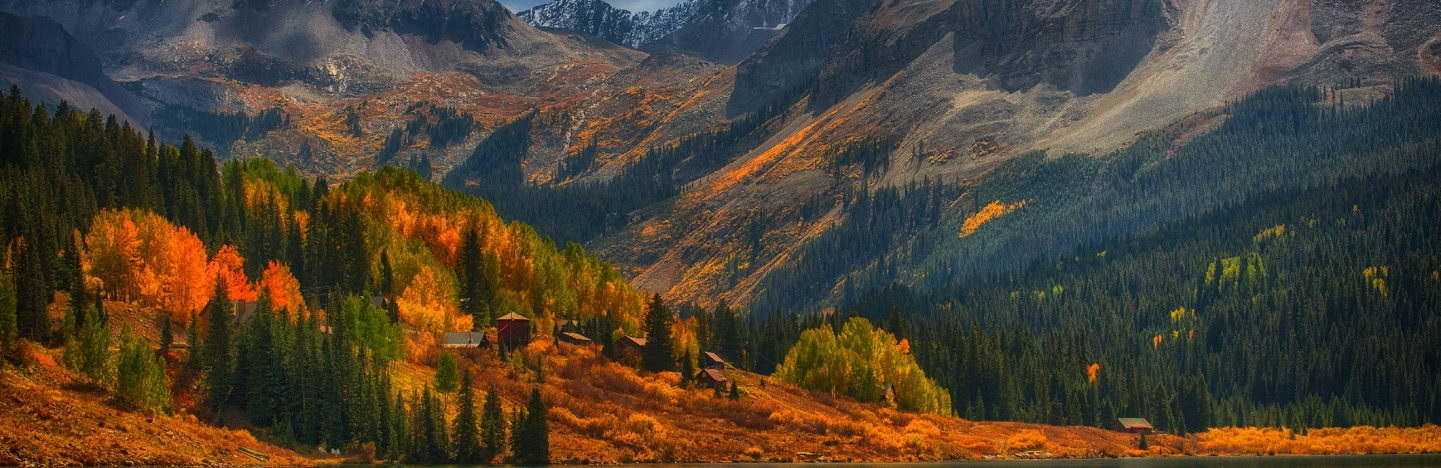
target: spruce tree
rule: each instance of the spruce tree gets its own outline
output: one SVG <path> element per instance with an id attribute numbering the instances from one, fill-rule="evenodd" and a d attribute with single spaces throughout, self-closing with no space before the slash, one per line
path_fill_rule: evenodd
<path id="1" fill-rule="evenodd" d="M 398 314 L 398 308 L 394 305 L 395 301 L 394 290 L 394 274 L 388 251 L 382 250 L 380 259 L 381 267 L 381 276 L 380 293 L 385 299 L 385 308 L 387 315 L 392 323 L 398 323 L 399 319 Z"/>
<path id="2" fill-rule="evenodd" d="M 497 456 L 505 451 L 507 438 L 506 419 L 499 399 L 493 387 L 488 390 L 486 394 L 480 419 L 481 439 L 481 451 L 475 463 L 489 463 Z"/>
<path id="3" fill-rule="evenodd" d="M 108 387 L 111 382 L 113 374 L 111 368 L 109 347 L 111 340 L 111 336 L 108 326 L 100 320 L 98 311 L 91 309 L 85 316 L 84 322 L 78 342 L 80 348 L 79 357 L 79 370 L 88 380 L 91 384 L 102 387 Z"/>
<path id="4" fill-rule="evenodd" d="M 192 312 L 189 317 L 189 321 L 186 332 L 186 348 L 187 352 L 186 365 L 187 370 L 198 373 L 203 367 L 202 347 L 200 342 L 199 321 L 198 313 Z"/>
<path id="5" fill-rule="evenodd" d="M 681 365 L 681 388 L 688 388 L 691 383 L 693 383 L 696 375 L 696 371 L 693 362 L 693 356 L 688 349 L 682 360 Z"/>
<path id="6" fill-rule="evenodd" d="M 465 373 L 462 378 L 457 411 L 453 432 L 455 439 L 455 463 L 470 464 L 480 463 L 480 457 L 482 450 L 471 378 L 470 373 Z"/>
<path id="7" fill-rule="evenodd" d="M 446 349 L 440 355 L 438 360 L 437 369 L 434 378 L 436 391 L 443 394 L 447 394 L 454 393 L 458 388 L 459 373 L 457 361 L 455 355 Z"/>
<path id="8" fill-rule="evenodd" d="M 516 447 L 516 460 L 519 464 L 530 465 L 548 465 L 550 456 L 549 433 L 547 418 L 547 410 L 541 398 L 539 388 L 533 388 L 525 413 L 522 424 L 525 429 L 524 434 L 524 444 Z"/>
<path id="9" fill-rule="evenodd" d="M 168 312 L 162 312 L 163 314 L 161 332 L 160 336 L 159 351 L 162 354 L 168 351 L 173 344 L 174 340 L 172 325 L 172 321 Z"/>
<path id="10" fill-rule="evenodd" d="M 11 277 L 8 272 L 0 271 L 0 356 L 7 354 L 15 348 L 15 341 L 18 336 L 18 331 L 16 313 L 16 299 L 14 286 Z M 66 330 L 66 334 L 71 334 L 72 330 Z"/>
<path id="11" fill-rule="evenodd" d="M 673 355 L 672 342 L 670 335 L 671 324 L 673 319 L 663 300 L 659 294 L 654 294 L 650 302 L 644 320 L 647 334 L 645 346 L 642 353 L 641 369 L 653 372 L 667 371 L 674 368 L 675 362 Z"/>
<path id="12" fill-rule="evenodd" d="M 733 380 L 730 383 L 729 399 L 733 401 L 739 400 L 740 396 L 737 382 Z"/>
<path id="13" fill-rule="evenodd" d="M 209 304 L 208 325 L 203 351 L 206 388 L 205 399 L 206 405 L 218 414 L 230 396 L 230 377 L 233 367 L 231 348 L 232 336 L 230 306 L 223 282 L 217 282 L 215 291 Z"/>

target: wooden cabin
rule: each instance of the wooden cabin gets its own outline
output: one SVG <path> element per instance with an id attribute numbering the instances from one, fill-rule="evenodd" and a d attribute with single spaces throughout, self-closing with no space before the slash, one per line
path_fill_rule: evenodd
<path id="1" fill-rule="evenodd" d="M 447 348 L 476 348 L 489 346 L 484 332 L 446 332 L 440 347 Z"/>
<path id="2" fill-rule="evenodd" d="M 512 312 L 496 319 L 497 327 L 496 337 L 498 342 L 511 346 L 523 345 L 530 342 L 530 319 Z"/>
<path id="3" fill-rule="evenodd" d="M 615 343 L 615 350 L 616 356 L 620 362 L 630 365 L 637 365 L 640 361 L 644 349 L 646 345 L 647 339 L 628 336 L 624 336 Z"/>
<path id="4" fill-rule="evenodd" d="M 386 298 L 382 295 L 374 295 L 370 297 L 372 304 L 375 308 L 386 310 Z"/>
<path id="5" fill-rule="evenodd" d="M 717 354 L 713 352 L 704 352 L 701 356 L 701 363 L 700 367 L 706 369 L 724 369 L 726 362 Z"/>
<path id="6" fill-rule="evenodd" d="M 588 338 L 579 334 L 570 332 L 561 332 L 558 337 L 559 341 L 575 345 L 580 345 L 582 346 L 594 343 Z"/>
<path id="7" fill-rule="evenodd" d="M 712 388 L 719 388 L 723 389 L 727 388 L 729 381 L 720 369 L 706 368 L 700 371 L 696 378 L 697 383 L 702 386 Z"/>
<path id="8" fill-rule="evenodd" d="M 1147 433 L 1145 434 L 1154 433 L 1154 427 L 1144 418 L 1119 418 L 1112 424 L 1112 431 L 1138 434 Z"/>

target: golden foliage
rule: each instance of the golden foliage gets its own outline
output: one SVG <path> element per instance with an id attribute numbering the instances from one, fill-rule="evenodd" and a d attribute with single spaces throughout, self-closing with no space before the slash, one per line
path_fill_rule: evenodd
<path id="1" fill-rule="evenodd" d="M 980 211 L 969 217 L 963 222 L 959 237 L 963 238 L 971 235 L 982 225 L 987 222 L 1021 208 L 1027 204 L 1027 200 L 1023 200 L 1008 205 L 1002 204 L 998 199 L 983 207 Z"/>
<path id="2" fill-rule="evenodd" d="M 1265 240 L 1272 238 L 1281 239 L 1286 233 L 1286 227 L 1283 223 L 1270 228 L 1265 229 L 1261 231 L 1253 237 L 1253 242 L 1258 244 Z"/>
<path id="3" fill-rule="evenodd" d="M 284 309 L 289 311 L 292 317 L 297 317 L 304 307 L 303 298 L 299 290 L 299 282 L 292 274 L 288 266 L 271 260 L 256 287 L 269 298 L 274 309 Z"/>
<path id="4" fill-rule="evenodd" d="M 454 305 L 454 290 L 448 276 L 429 266 L 422 266 L 419 272 L 396 300 L 401 320 L 422 332 L 432 334 L 458 330 L 470 331 L 472 317 L 462 316 Z"/>
<path id="5" fill-rule="evenodd" d="M 1363 277 L 1367 280 L 1370 285 L 1380 293 L 1383 298 L 1389 294 L 1386 288 L 1385 280 L 1389 274 L 1389 267 L 1385 266 L 1371 266 L 1363 270 Z"/>
<path id="6" fill-rule="evenodd" d="M 175 226 L 152 212 L 134 209 L 114 210 L 104 209 L 93 218 L 91 231 L 85 235 L 86 251 L 82 253 L 83 267 L 87 275 L 86 284 L 94 286 L 113 298 L 135 302 L 165 310 L 182 323 L 191 312 L 197 311 L 207 303 L 213 290 L 215 271 L 206 259 L 207 255 L 204 244 L 186 228 Z"/>
<path id="7" fill-rule="evenodd" d="M 1418 428 L 1377 427 L 1365 426 L 1342 428 L 1313 429 L 1301 435 L 1290 429 L 1260 428 L 1213 428 L 1197 435 L 1201 449 L 1212 453 L 1257 455 L 1262 454 L 1313 454 L 1317 455 L 1398 453 L 1405 454 L 1428 453 L 1441 453 L 1441 428 L 1432 423 Z"/>
<path id="8" fill-rule="evenodd" d="M 1098 373 L 1100 369 L 1099 363 L 1093 363 L 1088 365 L 1086 369 L 1088 377 L 1088 381 L 1092 383 L 1096 382 L 1098 378 Z"/>
<path id="9" fill-rule="evenodd" d="M 1042 431 L 1034 429 L 1027 429 L 1017 432 L 1006 439 L 1007 447 L 1013 451 L 1027 451 L 1044 449 L 1048 440 Z"/>
<path id="10" fill-rule="evenodd" d="M 255 301 L 258 297 L 256 292 L 250 285 L 243 271 L 244 259 L 233 246 L 227 244 L 222 247 L 211 260 L 210 266 L 217 279 L 224 282 L 228 299 L 235 301 Z"/>

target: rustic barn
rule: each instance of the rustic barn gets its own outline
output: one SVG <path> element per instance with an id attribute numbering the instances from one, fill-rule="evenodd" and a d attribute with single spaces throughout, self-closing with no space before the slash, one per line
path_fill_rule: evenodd
<path id="1" fill-rule="evenodd" d="M 446 332 L 443 340 L 441 344 L 442 348 L 475 348 L 489 346 L 484 332 Z"/>
<path id="2" fill-rule="evenodd" d="M 498 342 L 511 346 L 522 345 L 530 342 L 530 319 L 512 312 L 496 319 L 497 329 L 496 337 Z"/>
<path id="3" fill-rule="evenodd" d="M 628 336 L 624 336 L 615 343 L 615 353 L 618 361 L 630 365 L 637 365 L 640 361 L 641 356 L 647 341 L 645 338 L 640 338 Z"/>
<path id="4" fill-rule="evenodd" d="M 726 362 L 717 354 L 713 352 L 704 352 L 701 356 L 701 367 L 709 369 L 724 369 Z"/>
<path id="5" fill-rule="evenodd" d="M 563 332 L 559 334 L 558 339 L 563 342 L 575 345 L 588 345 L 592 344 L 592 340 L 579 334 L 570 332 Z"/>
<path id="6" fill-rule="evenodd" d="M 721 370 L 710 368 L 705 368 L 700 371 L 696 378 L 699 385 L 712 388 L 725 388 L 730 383 Z"/>
<path id="7" fill-rule="evenodd" d="M 374 306 L 379 309 L 386 309 L 386 298 L 382 295 L 374 295 L 371 297 L 371 301 Z"/>
<path id="8" fill-rule="evenodd" d="M 1112 431 L 1140 434 L 1141 433 L 1150 433 L 1154 432 L 1154 427 L 1144 418 L 1118 418 L 1112 425 Z"/>

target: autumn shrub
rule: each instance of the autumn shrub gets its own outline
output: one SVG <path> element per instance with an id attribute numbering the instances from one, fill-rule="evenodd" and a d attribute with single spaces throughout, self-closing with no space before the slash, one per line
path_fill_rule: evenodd
<path id="1" fill-rule="evenodd" d="M 1030 429 L 1020 431 L 1007 438 L 1007 445 L 1010 450 L 1015 451 L 1028 451 L 1044 449 L 1047 442 L 1046 436 L 1040 430 Z"/>
<path id="2" fill-rule="evenodd" d="M 645 382 L 635 374 L 633 370 L 612 362 L 601 365 L 595 366 L 590 369 L 589 380 L 591 384 L 598 388 L 619 393 L 631 395 L 639 395 L 645 393 Z"/>

